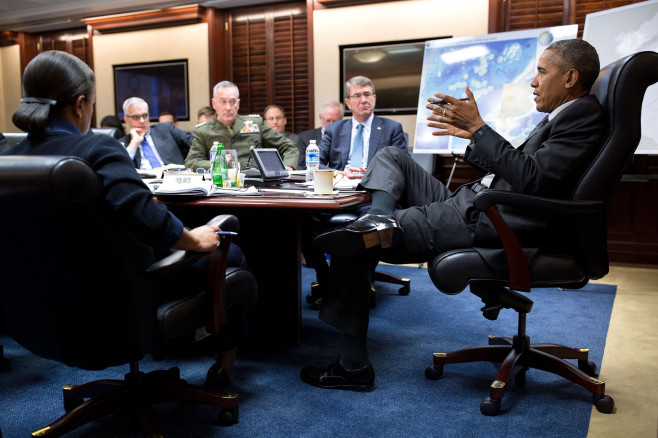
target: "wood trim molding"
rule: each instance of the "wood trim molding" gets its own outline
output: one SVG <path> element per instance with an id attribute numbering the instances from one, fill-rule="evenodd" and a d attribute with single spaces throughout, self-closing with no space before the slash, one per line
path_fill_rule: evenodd
<path id="1" fill-rule="evenodd" d="M 369 4 L 383 3 L 389 1 L 400 1 L 398 0 L 315 0 L 316 3 L 326 8 L 341 7 L 362 5 Z"/>
<path id="2" fill-rule="evenodd" d="M 165 27 L 196 23 L 203 21 L 203 8 L 198 5 L 192 5 L 145 11 L 134 13 L 111 15 L 83 19 L 82 21 L 93 28 L 94 32 L 104 33 L 121 32 L 132 30 L 137 30 L 161 27 Z"/>

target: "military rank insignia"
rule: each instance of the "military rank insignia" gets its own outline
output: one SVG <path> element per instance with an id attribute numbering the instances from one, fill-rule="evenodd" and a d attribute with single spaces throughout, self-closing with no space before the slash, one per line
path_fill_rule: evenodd
<path id="1" fill-rule="evenodd" d="M 244 126 L 241 128 L 240 133 L 259 133 L 259 128 L 257 124 L 255 124 L 253 120 L 244 120 Z"/>

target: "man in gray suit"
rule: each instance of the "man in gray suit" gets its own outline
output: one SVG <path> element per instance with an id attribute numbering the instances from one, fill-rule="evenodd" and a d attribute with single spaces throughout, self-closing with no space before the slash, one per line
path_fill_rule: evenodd
<path id="1" fill-rule="evenodd" d="M 302 380 L 314 386 L 357 390 L 372 390 L 374 386 L 374 370 L 369 362 L 366 341 L 369 312 L 369 258 L 382 258 L 400 263 L 423 262 L 446 250 L 477 246 L 499 248 L 501 244 L 491 222 L 484 213 L 479 213 L 472 207 L 476 194 L 489 188 L 539 196 L 570 199 L 576 184 L 598 153 L 608 129 L 603 110 L 596 97 L 588 94 L 599 73 L 599 59 L 595 49 L 583 39 L 557 41 L 548 46 L 539 59 L 536 74 L 531 84 L 537 111 L 549 113 L 520 147 L 516 149 L 483 121 L 471 90 L 466 86 L 467 102 L 436 92 L 426 107 L 432 111 L 429 126 L 438 129 L 432 135 L 450 135 L 472 140 L 463 158 L 467 163 L 490 174 L 480 180 L 464 185 L 453 193 L 409 157 L 395 148 L 385 148 L 374 158 L 360 185 L 372 195 L 372 206 L 368 213 L 344 228 L 324 233 L 314 240 L 316 247 L 331 254 L 332 285 L 319 315 L 323 321 L 343 331 L 345 342 L 340 358 L 324 366 L 305 367 L 301 373 Z M 523 245 L 539 245 L 555 241 L 547 218 L 502 207 L 500 213 Z"/>
<path id="2" fill-rule="evenodd" d="M 162 123 L 151 126 L 148 105 L 143 99 L 136 97 L 127 98 L 123 104 L 124 120 L 131 132 L 119 140 L 126 148 L 137 169 L 151 169 L 164 166 L 168 164 L 178 164 L 183 165 L 193 139 L 193 134 L 175 127 L 172 123 Z"/>

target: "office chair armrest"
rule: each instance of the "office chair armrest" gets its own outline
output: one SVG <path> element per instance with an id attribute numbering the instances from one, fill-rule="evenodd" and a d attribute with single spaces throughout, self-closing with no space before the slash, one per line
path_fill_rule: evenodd
<path id="1" fill-rule="evenodd" d="M 150 273 L 156 272 L 161 273 L 166 273 L 178 270 L 191 265 L 207 254 L 192 251 L 176 250 L 167 256 L 151 265 L 146 271 Z M 230 231 L 239 232 L 239 220 L 233 215 L 223 214 L 215 217 L 208 221 L 206 225 L 218 227 L 225 231 Z M 231 239 L 229 239 L 223 241 L 229 245 Z"/>
<path id="2" fill-rule="evenodd" d="M 573 201 L 541 197 L 499 190 L 482 190 L 476 197 L 474 201 L 474 206 L 480 211 L 485 211 L 490 207 L 494 205 L 499 204 L 510 206 L 528 208 L 534 210 L 538 209 L 548 213 L 578 215 L 585 215 L 595 213 L 601 211 L 603 204 L 601 201 Z"/>
<path id="3" fill-rule="evenodd" d="M 521 245 L 511 229 L 503 219 L 496 205 L 500 204 L 510 206 L 526 208 L 536 213 L 539 209 L 546 213 L 558 215 L 583 215 L 595 213 L 602 209 L 602 201 L 571 201 L 539 197 L 497 190 L 484 190 L 477 195 L 474 201 L 474 206 L 480 211 L 484 211 L 493 224 L 501 240 L 507 261 L 509 277 L 509 285 L 512 290 L 530 291 L 530 275 L 527 261 Z"/>

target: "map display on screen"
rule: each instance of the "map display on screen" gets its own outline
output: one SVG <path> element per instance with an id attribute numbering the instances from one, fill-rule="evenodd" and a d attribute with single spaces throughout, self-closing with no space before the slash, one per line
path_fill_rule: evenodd
<path id="1" fill-rule="evenodd" d="M 597 49 L 602 67 L 628 55 L 642 51 L 653 51 L 658 52 L 658 0 L 651 0 L 593 13 L 587 14 L 584 27 L 583 38 Z M 658 83 L 648 88 L 645 94 L 642 109 L 641 122 L 642 136 L 635 154 L 658 154 L 658 148 L 658 95 Z"/>
<path id="2" fill-rule="evenodd" d="M 458 98 L 466 97 L 464 90 L 467 85 L 473 93 L 481 115 L 487 124 L 508 140 L 515 147 L 519 146 L 534 127 L 545 115 L 536 111 L 530 83 L 536 72 L 538 58 L 549 44 L 557 40 L 575 38 L 577 34 L 577 25 L 564 26 L 500 33 L 478 36 L 427 41 L 425 47 L 415 134 L 414 153 L 463 153 L 469 141 L 448 136 L 431 136 L 433 130 L 427 126 L 427 117 L 432 113 L 424 107 L 436 91 Z"/>

